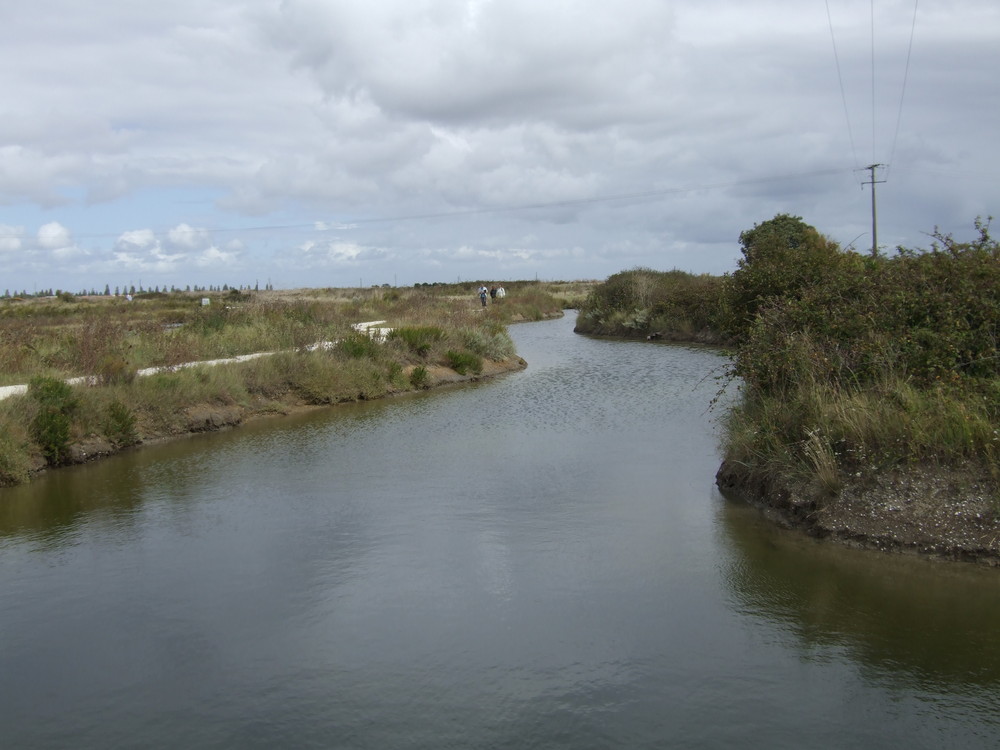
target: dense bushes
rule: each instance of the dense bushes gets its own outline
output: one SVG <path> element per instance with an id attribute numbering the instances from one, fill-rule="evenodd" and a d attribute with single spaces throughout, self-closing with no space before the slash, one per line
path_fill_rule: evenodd
<path id="1" fill-rule="evenodd" d="M 893 257 L 864 258 L 853 253 L 834 252 L 824 263 L 814 265 L 809 281 L 788 292 L 760 297 L 753 317 L 741 330 L 736 372 L 755 389 L 778 391 L 801 384 L 803 377 L 839 387 L 866 386 L 884 381 L 890 373 L 924 385 L 943 382 L 971 386 L 977 379 L 997 377 L 997 337 L 1000 330 L 1000 249 L 981 224 L 980 238 L 973 243 L 959 243 L 939 234 L 931 252 L 901 250 Z M 742 268 L 728 281 L 727 291 L 740 287 Z"/>
<path id="2" fill-rule="evenodd" d="M 945 462 L 984 461 L 996 470 L 999 456 L 996 426 L 1000 417 L 1000 374 L 997 343 L 1000 332 L 1000 247 L 989 235 L 989 226 L 977 220 L 978 239 L 964 244 L 936 231 L 930 251 L 900 249 L 892 256 L 870 257 L 840 250 L 798 219 L 781 215 L 741 236 L 744 256 L 737 271 L 725 281 L 724 302 L 729 329 L 737 341 L 733 371 L 743 382 L 744 398 L 728 419 L 727 456 L 764 472 L 816 472 L 817 456 L 842 470 L 926 459 Z"/>
<path id="3" fill-rule="evenodd" d="M 742 257 L 734 274 L 727 276 L 723 285 L 720 314 L 717 322 L 726 333 L 738 341 L 745 338 L 760 312 L 775 304 L 797 300 L 809 291 L 826 285 L 833 278 L 853 278 L 859 270 L 859 256 L 852 253 L 842 253 L 836 244 L 820 235 L 816 229 L 804 223 L 800 218 L 782 214 L 740 234 Z"/>
<path id="4" fill-rule="evenodd" d="M 644 267 L 614 274 L 592 291 L 581 307 L 576 326 L 576 332 L 627 337 L 655 337 L 690 341 L 720 342 L 719 325 L 721 278 L 708 275 L 694 275 L 679 271 L 659 272 Z"/>

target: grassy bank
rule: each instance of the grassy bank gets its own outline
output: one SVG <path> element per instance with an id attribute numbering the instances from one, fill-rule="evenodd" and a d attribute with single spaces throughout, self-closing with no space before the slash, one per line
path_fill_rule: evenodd
<path id="1" fill-rule="evenodd" d="M 149 440 L 235 424 L 253 415 L 284 413 L 296 407 L 374 398 L 432 386 L 439 382 L 497 372 L 499 363 L 517 366 L 516 352 L 506 330 L 507 323 L 556 315 L 579 290 L 575 284 L 512 282 L 502 303 L 482 308 L 475 294 L 476 283 L 399 289 L 342 290 L 328 289 L 252 293 L 238 291 L 211 295 L 178 293 L 137 295 L 132 301 L 111 297 L 0 300 L 0 342 L 6 355 L 0 367 L 0 385 L 31 383 L 27 395 L 0 400 L 0 485 L 23 482 L 40 469 L 85 460 Z M 381 343 L 351 328 L 356 322 L 384 319 L 392 330 Z M 175 367 L 187 363 L 257 353 L 277 353 L 223 366 Z M 92 376 L 92 386 L 69 387 L 65 379 Z M 136 377 L 139 369 L 167 368 L 150 377 Z"/>

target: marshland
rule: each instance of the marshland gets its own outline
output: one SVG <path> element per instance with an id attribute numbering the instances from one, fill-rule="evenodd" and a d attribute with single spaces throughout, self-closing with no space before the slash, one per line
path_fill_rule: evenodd
<path id="1" fill-rule="evenodd" d="M 158 439 L 238 424 L 254 416 L 286 413 L 296 408 L 372 399 L 522 367 L 505 327 L 513 321 L 542 320 L 577 302 L 590 286 L 585 282 L 548 283 L 507 281 L 508 297 L 483 309 L 475 293 L 476 284 L 426 285 L 410 288 L 263 290 L 228 289 L 215 292 L 140 292 L 133 294 L 76 295 L 61 291 L 49 297 L 0 297 L 0 386 L 28 385 L 27 393 L 0 401 L 0 484 L 20 484 L 44 468 L 85 461 Z M 195 363 L 247 357 L 221 366 L 186 366 Z M 373 333 L 356 329 L 358 323 L 380 321 Z"/>

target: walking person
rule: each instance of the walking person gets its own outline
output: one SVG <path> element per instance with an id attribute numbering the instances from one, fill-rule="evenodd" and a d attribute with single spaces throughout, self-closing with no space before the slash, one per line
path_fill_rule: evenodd
<path id="1" fill-rule="evenodd" d="M 486 307 L 487 303 L 486 301 L 488 292 L 486 285 L 482 285 L 478 291 L 481 302 L 483 307 Z"/>

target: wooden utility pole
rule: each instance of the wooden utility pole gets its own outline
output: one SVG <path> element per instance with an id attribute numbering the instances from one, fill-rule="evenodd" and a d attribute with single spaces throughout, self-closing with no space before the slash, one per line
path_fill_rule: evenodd
<path id="1" fill-rule="evenodd" d="M 875 184 L 884 183 L 885 180 L 877 181 L 875 175 L 876 168 L 886 165 L 875 163 L 864 168 L 871 172 L 871 181 L 862 184 L 871 184 L 872 226 L 872 257 L 876 257 L 878 254 L 877 229 L 876 194 Z"/>

